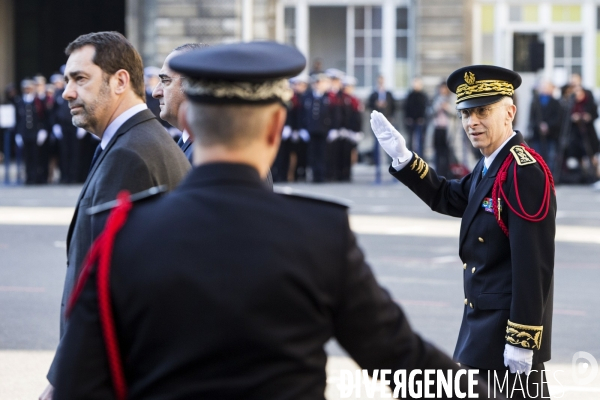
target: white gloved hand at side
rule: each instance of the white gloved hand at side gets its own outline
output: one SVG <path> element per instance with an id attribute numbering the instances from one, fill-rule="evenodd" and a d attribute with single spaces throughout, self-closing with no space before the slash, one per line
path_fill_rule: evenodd
<path id="1" fill-rule="evenodd" d="M 528 376 L 531 372 L 533 355 L 533 350 L 531 350 L 513 346 L 505 343 L 504 358 L 504 365 L 509 368 L 511 373 L 524 373 Z"/>
<path id="2" fill-rule="evenodd" d="M 37 144 L 38 146 L 42 146 L 46 140 L 48 136 L 48 134 L 46 130 L 44 129 L 42 129 L 38 131 L 37 138 Z"/>
<path id="3" fill-rule="evenodd" d="M 381 146 L 392 159 L 396 159 L 401 163 L 408 161 L 412 157 L 412 153 L 406 146 L 406 142 L 402 135 L 399 133 L 385 117 L 382 113 L 376 111 L 372 111 L 370 122 L 373 131 Z"/>

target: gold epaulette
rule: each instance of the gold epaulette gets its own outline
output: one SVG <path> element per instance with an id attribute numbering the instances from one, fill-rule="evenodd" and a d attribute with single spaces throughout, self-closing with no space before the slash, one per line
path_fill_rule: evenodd
<path id="1" fill-rule="evenodd" d="M 411 170 L 416 171 L 417 174 L 419 174 L 420 179 L 424 179 L 428 172 L 429 168 L 428 164 L 421 158 L 419 157 L 417 153 L 414 153 L 415 157 L 413 162 L 412 162 L 410 166 Z"/>
<path id="2" fill-rule="evenodd" d="M 510 150 L 516 160 L 516 161 L 519 166 L 523 166 L 537 163 L 536 159 L 523 147 L 519 145 L 514 145 Z"/>
<path id="3" fill-rule="evenodd" d="M 533 350 L 535 349 L 539 350 L 541 346 L 543 326 L 531 326 L 514 323 L 509 320 L 508 319 L 505 338 L 508 343 L 515 346 Z"/>

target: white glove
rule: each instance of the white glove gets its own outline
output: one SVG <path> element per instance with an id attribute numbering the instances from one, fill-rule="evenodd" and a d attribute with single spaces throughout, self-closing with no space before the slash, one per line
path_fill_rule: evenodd
<path id="1" fill-rule="evenodd" d="M 82 128 L 78 128 L 76 134 L 76 135 L 78 139 L 82 139 L 87 133 L 87 131 L 86 130 Z"/>
<path id="2" fill-rule="evenodd" d="M 371 114 L 371 119 L 370 121 L 372 129 L 381 146 L 392 159 L 397 160 L 401 163 L 408 161 L 412 156 L 412 152 L 406 147 L 406 143 L 404 138 L 380 112 L 374 111 Z"/>
<path id="3" fill-rule="evenodd" d="M 52 131 L 55 137 L 59 140 L 61 140 L 63 136 L 62 133 L 62 129 L 60 125 L 56 124 L 54 124 L 52 128 Z"/>
<path id="4" fill-rule="evenodd" d="M 328 142 L 332 142 L 338 138 L 339 134 L 337 130 L 333 129 L 328 132 L 327 140 Z"/>
<path id="5" fill-rule="evenodd" d="M 283 127 L 282 134 L 282 140 L 286 140 L 289 139 L 292 133 L 291 127 L 286 125 L 286 126 Z"/>
<path id="6" fill-rule="evenodd" d="M 48 134 L 46 130 L 44 129 L 42 129 L 38 131 L 37 138 L 37 145 L 41 147 L 46 140 L 48 136 Z"/>
<path id="7" fill-rule="evenodd" d="M 310 140 L 310 136 L 307 130 L 305 129 L 301 129 L 299 132 L 300 138 L 305 142 L 311 141 Z"/>
<path id="8" fill-rule="evenodd" d="M 360 131 L 358 132 L 349 132 L 351 133 L 350 138 L 354 143 L 358 143 L 359 142 L 363 139 L 364 135 L 362 131 L 361 133 Z"/>
<path id="9" fill-rule="evenodd" d="M 24 144 L 23 139 L 21 135 L 22 134 L 17 133 L 15 136 L 15 142 L 19 148 L 23 148 Z"/>
<path id="10" fill-rule="evenodd" d="M 531 350 L 513 346 L 505 343 L 504 358 L 504 365 L 508 367 L 511 373 L 524 373 L 527 375 L 529 375 L 531 371 L 533 355 L 533 350 Z"/>

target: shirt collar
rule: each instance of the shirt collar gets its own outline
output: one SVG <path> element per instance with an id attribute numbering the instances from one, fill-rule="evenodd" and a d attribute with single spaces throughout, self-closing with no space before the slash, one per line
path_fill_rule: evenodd
<path id="1" fill-rule="evenodd" d="M 188 140 L 190 136 L 188 132 L 185 129 L 182 133 L 182 137 L 183 143 L 186 143 Z"/>
<path id="2" fill-rule="evenodd" d="M 506 143 L 516 135 L 516 131 L 513 131 L 512 135 L 504 142 L 503 142 L 501 146 L 497 147 L 499 148 L 493 152 L 489 157 L 485 157 L 484 162 L 486 168 L 489 169 L 489 168 L 496 157 L 501 150 L 506 144 Z"/>
<path id="3" fill-rule="evenodd" d="M 134 106 L 120 114 L 105 130 L 102 136 L 100 147 L 104 150 L 114 135 L 117 131 L 125 122 L 136 114 L 148 108 L 146 104 L 143 103 L 138 105 Z"/>

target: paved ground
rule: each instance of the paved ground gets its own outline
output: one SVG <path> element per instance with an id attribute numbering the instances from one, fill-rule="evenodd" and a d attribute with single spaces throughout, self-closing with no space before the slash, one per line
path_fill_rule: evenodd
<path id="1" fill-rule="evenodd" d="M 44 375 L 57 343 L 59 305 L 65 270 L 65 239 L 69 221 L 80 188 L 76 186 L 52 186 L 48 187 L 0 187 L 0 399 L 19 399 L 34 398 L 45 385 Z M 433 213 L 405 188 L 385 176 L 383 184 L 372 184 L 372 169 L 360 166 L 353 184 L 289 185 L 296 189 L 352 200 L 351 223 L 381 284 L 386 287 L 405 309 L 414 328 L 429 340 L 447 352 L 452 354 L 463 309 L 462 282 L 462 265 L 457 255 L 459 221 Z M 578 386 L 574 379 L 571 366 L 573 355 L 582 350 L 600 359 L 600 300 L 596 286 L 600 280 L 600 192 L 587 187 L 558 187 L 559 208 L 556 250 L 554 322 L 553 327 L 553 359 L 548 368 L 558 371 L 554 383 L 549 376 L 554 398 L 573 399 L 600 399 L 600 373 L 592 385 Z M 328 399 L 338 399 L 340 369 L 355 369 L 341 348 L 333 342 L 327 346 L 331 356 L 328 368 Z M 585 372 L 582 366 L 575 370 L 577 376 L 586 377 L 592 369 L 592 364 Z"/>

